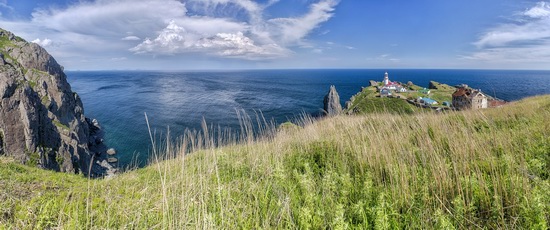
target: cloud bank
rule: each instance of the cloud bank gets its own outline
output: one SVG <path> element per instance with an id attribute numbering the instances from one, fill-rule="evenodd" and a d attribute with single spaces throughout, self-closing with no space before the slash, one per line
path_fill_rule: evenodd
<path id="1" fill-rule="evenodd" d="M 470 56 L 463 57 L 467 59 L 478 60 L 490 62 L 511 63 L 550 63 L 550 3 L 546 2 L 538 2 L 537 4 L 516 15 L 513 19 L 513 23 L 503 24 L 490 29 L 482 35 L 474 44 L 478 50 Z"/>
<path id="2" fill-rule="evenodd" d="M 89 55 L 105 53 L 111 57 L 124 55 L 153 56 L 201 55 L 225 58 L 252 60 L 267 60 L 290 56 L 294 47 L 306 42 L 309 34 L 333 16 L 338 0 L 318 0 L 310 4 L 306 12 L 296 17 L 279 17 L 269 18 L 266 9 L 279 2 L 278 0 L 264 1 L 260 3 L 250 0 L 190 0 L 186 1 L 168 0 L 96 0 L 94 1 L 81 1 L 62 9 L 57 8 L 37 9 L 33 12 L 30 21 L 11 21 L 0 18 L 0 23 L 8 29 L 43 46 L 51 46 L 54 54 L 67 57 L 80 56 L 84 53 Z M 47 35 L 48 38 L 40 39 Z"/>

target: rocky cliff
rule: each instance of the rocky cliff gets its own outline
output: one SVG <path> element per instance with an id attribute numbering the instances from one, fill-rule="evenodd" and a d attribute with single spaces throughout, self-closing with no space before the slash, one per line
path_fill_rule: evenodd
<path id="1" fill-rule="evenodd" d="M 324 110 L 328 116 L 332 116 L 340 114 L 342 111 L 342 107 L 341 105 L 339 96 L 334 85 L 331 85 L 329 91 L 325 97 L 324 98 Z"/>
<path id="2" fill-rule="evenodd" d="M 0 29 L 0 155 L 8 155 L 23 163 L 37 165 L 43 168 L 66 172 L 81 173 L 94 177 L 113 173 L 115 169 L 107 163 L 106 147 L 102 142 L 102 133 L 98 122 L 85 117 L 82 103 L 78 95 L 72 91 L 62 67 L 56 61 L 46 50 L 34 43 L 29 43 L 7 31 Z"/>

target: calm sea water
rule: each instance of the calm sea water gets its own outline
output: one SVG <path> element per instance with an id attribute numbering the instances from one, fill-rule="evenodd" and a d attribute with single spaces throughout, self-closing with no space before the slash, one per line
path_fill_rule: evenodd
<path id="1" fill-rule="evenodd" d="M 151 148 L 144 113 L 147 112 L 153 131 L 166 132 L 168 125 L 173 136 L 180 135 L 186 128 L 199 129 L 203 118 L 210 124 L 239 129 L 236 110 L 245 110 L 249 115 L 260 110 L 266 119 L 272 119 L 277 123 L 282 123 L 303 113 L 318 113 L 322 107 L 323 98 L 331 85 L 335 85 L 343 103 L 359 91 L 362 86 L 367 86 L 370 79 L 381 81 L 386 70 L 256 70 L 252 71 L 194 72 L 92 71 L 67 71 L 68 80 L 73 90 L 81 96 L 87 116 L 98 119 L 106 131 L 106 144 L 117 149 L 120 164 L 124 166 L 137 159 L 141 166 L 147 161 Z M 430 80 L 454 85 L 464 83 L 472 87 L 481 89 L 488 94 L 509 101 L 540 94 L 550 94 L 550 71 L 455 70 L 389 70 L 390 80 L 404 82 L 411 81 L 418 85 L 427 87 Z"/>

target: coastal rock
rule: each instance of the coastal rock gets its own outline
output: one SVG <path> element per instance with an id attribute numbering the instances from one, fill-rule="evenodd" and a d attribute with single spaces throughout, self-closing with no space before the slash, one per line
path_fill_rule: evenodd
<path id="1" fill-rule="evenodd" d="M 112 164 L 113 163 L 117 163 L 118 161 L 118 159 L 114 157 L 109 157 L 107 160 L 107 162 Z"/>
<path id="2" fill-rule="evenodd" d="M 342 107 L 341 105 L 339 96 L 334 85 L 331 85 L 330 88 L 329 92 L 327 94 L 324 98 L 324 110 L 327 116 L 334 116 L 340 114 L 342 111 Z"/>
<path id="3" fill-rule="evenodd" d="M 113 148 L 109 148 L 107 151 L 107 155 L 111 156 L 116 154 L 116 150 Z"/>
<path id="4" fill-rule="evenodd" d="M 375 80 L 370 80 L 369 82 L 370 86 L 371 86 L 375 87 L 378 86 L 378 82 L 374 81 Z"/>
<path id="5" fill-rule="evenodd" d="M 443 90 L 452 91 L 450 90 L 454 90 L 457 88 L 447 85 L 448 84 L 444 84 L 434 81 L 430 81 L 429 84 L 429 89 Z"/>
<path id="6" fill-rule="evenodd" d="M 431 89 L 438 89 L 437 84 L 436 82 L 432 81 L 430 81 L 429 84 L 428 88 Z"/>
<path id="7" fill-rule="evenodd" d="M 99 123 L 90 122 L 84 115 L 83 105 L 78 95 L 72 91 L 62 67 L 56 61 L 46 50 L 34 43 L 29 43 L 7 31 L 0 29 L 0 129 L 0 154 L 10 156 L 20 162 L 39 166 L 43 168 L 64 172 L 81 173 L 93 177 L 105 175 L 109 169 L 93 162 L 107 158 L 99 153 L 90 150 L 91 136 L 98 131 Z M 106 149 L 106 146 L 96 146 L 95 149 Z"/>

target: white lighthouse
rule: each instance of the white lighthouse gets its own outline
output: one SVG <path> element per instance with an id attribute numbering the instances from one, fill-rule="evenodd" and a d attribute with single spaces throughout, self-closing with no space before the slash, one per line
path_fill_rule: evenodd
<path id="1" fill-rule="evenodd" d="M 383 85 L 388 85 L 390 83 L 388 74 L 389 73 L 385 72 L 383 83 Z"/>

